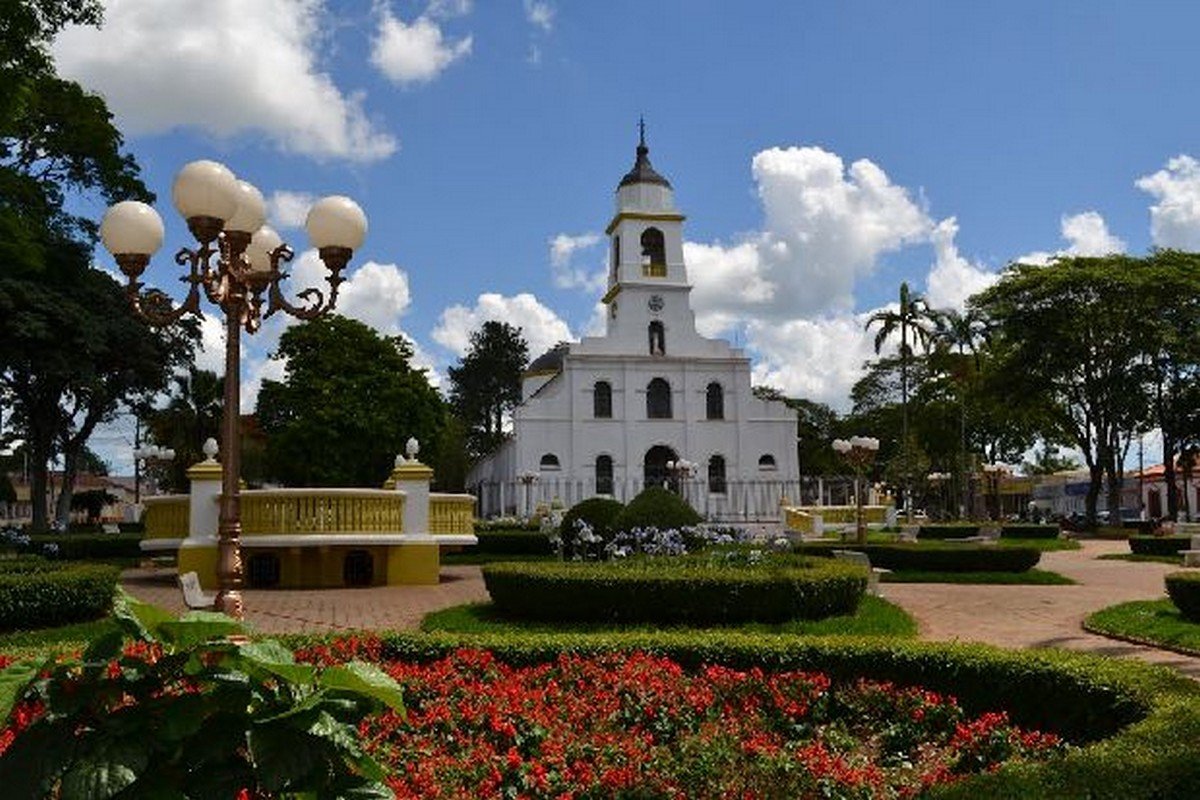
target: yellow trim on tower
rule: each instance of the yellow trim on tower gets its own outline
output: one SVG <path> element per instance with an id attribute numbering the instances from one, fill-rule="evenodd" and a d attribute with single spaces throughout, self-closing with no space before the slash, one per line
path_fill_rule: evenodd
<path id="1" fill-rule="evenodd" d="M 600 302 L 607 304 L 611 302 L 620 292 L 622 288 L 622 284 L 615 284 L 610 288 L 602 298 Z"/>
<path id="2" fill-rule="evenodd" d="M 659 213 L 635 212 L 617 212 L 605 230 L 606 235 L 610 235 L 616 227 L 622 220 L 629 219 L 651 221 L 677 221 L 681 222 L 687 219 L 685 215 L 673 212 Z"/>

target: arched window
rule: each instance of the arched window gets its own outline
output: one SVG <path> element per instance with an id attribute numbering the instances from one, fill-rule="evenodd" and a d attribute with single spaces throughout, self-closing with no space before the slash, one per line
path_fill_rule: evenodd
<path id="1" fill-rule="evenodd" d="M 560 463 L 558 457 L 550 452 L 542 456 L 539 463 L 539 468 L 544 471 L 556 471 L 560 469 Z"/>
<path id="2" fill-rule="evenodd" d="M 650 321 L 648 328 L 649 352 L 652 355 L 665 355 L 665 329 L 662 322 L 658 320 Z"/>
<path id="3" fill-rule="evenodd" d="M 641 234 L 642 260 L 643 265 L 666 265 L 664 236 L 661 230 L 650 226 Z"/>
<path id="4" fill-rule="evenodd" d="M 254 553 L 248 558 L 247 569 L 248 584 L 252 588 L 269 588 L 278 586 L 281 572 L 280 561 L 277 555 L 273 553 Z"/>
<path id="5" fill-rule="evenodd" d="M 374 578 L 374 570 L 373 557 L 369 551 L 356 549 L 346 553 L 343 564 L 343 581 L 345 586 L 359 587 L 372 585 Z"/>
<path id="6" fill-rule="evenodd" d="M 706 418 L 710 420 L 719 420 L 724 419 L 724 396 L 722 387 L 718 382 L 713 382 L 707 385 L 706 394 Z"/>
<path id="7" fill-rule="evenodd" d="M 594 384 L 593 395 L 593 417 L 598 418 L 606 419 L 612 417 L 612 394 L 611 385 L 605 381 L 598 381 Z"/>
<path id="8" fill-rule="evenodd" d="M 646 399 L 647 417 L 651 419 L 672 419 L 672 410 L 671 389 L 669 384 L 664 378 L 653 378 L 648 385 Z"/>
<path id="9" fill-rule="evenodd" d="M 777 468 L 775 456 L 769 454 L 763 454 L 758 461 L 758 466 L 760 471 L 773 471 Z"/>
<path id="10" fill-rule="evenodd" d="M 604 495 L 613 495 L 613 461 L 611 456 L 607 455 L 601 455 L 596 458 L 595 466 L 596 474 L 596 493 Z"/>
<path id="11" fill-rule="evenodd" d="M 714 455 L 709 459 L 708 466 L 708 489 L 711 494 L 726 494 L 726 466 L 724 457 L 720 455 Z"/>

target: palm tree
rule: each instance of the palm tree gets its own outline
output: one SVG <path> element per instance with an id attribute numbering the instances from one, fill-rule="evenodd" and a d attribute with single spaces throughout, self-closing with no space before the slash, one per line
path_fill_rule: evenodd
<path id="1" fill-rule="evenodd" d="M 974 308 L 962 314 L 952 309 L 941 313 L 936 323 L 935 340 L 940 347 L 957 350 L 963 362 L 969 352 L 973 356 L 976 376 L 980 369 L 979 346 L 989 341 L 989 333 L 985 317 Z M 959 390 L 960 420 L 960 457 L 959 464 L 961 508 L 964 512 L 968 505 L 968 487 L 966 459 L 966 418 L 965 387 L 968 372 L 964 369 Z"/>
<path id="2" fill-rule="evenodd" d="M 866 322 L 865 329 L 869 331 L 875 325 L 881 326 L 874 339 L 874 348 L 877 356 L 886 342 L 900 332 L 899 356 L 901 363 L 902 414 L 902 452 L 906 453 L 909 446 L 908 425 L 908 367 L 913 355 L 911 343 L 919 343 L 926 352 L 933 337 L 933 330 L 941 316 L 940 312 L 932 309 L 922 295 L 910 291 L 907 282 L 902 282 L 900 288 L 900 300 L 898 310 L 886 309 L 875 312 Z M 912 524 L 911 484 L 912 476 L 905 459 L 905 492 L 906 522 Z"/>

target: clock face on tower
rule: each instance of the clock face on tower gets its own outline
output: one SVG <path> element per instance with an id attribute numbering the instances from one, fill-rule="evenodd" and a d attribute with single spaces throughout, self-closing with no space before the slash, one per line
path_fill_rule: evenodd
<path id="1" fill-rule="evenodd" d="M 652 312 L 657 313 L 661 311 L 664 306 L 664 302 L 661 296 L 656 294 L 649 297 L 648 306 Z"/>

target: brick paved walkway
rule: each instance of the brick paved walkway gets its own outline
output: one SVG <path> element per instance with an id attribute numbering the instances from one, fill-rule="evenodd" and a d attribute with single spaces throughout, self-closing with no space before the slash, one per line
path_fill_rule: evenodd
<path id="1" fill-rule="evenodd" d="M 1200 678 L 1200 659 L 1093 635 L 1081 629 L 1084 618 L 1098 609 L 1124 601 L 1165 598 L 1163 574 L 1180 568 L 1161 563 L 1097 560 L 1097 555 L 1129 552 L 1124 541 L 1084 541 L 1082 550 L 1045 553 L 1038 567 L 1060 573 L 1078 582 L 1075 586 L 1030 586 L 930 584 L 883 584 L 883 597 L 904 607 L 918 621 L 921 638 L 933 640 L 956 640 L 988 643 L 1008 648 L 1059 647 L 1113 656 L 1134 657 L 1175 668 L 1191 677 Z"/>
<path id="2" fill-rule="evenodd" d="M 1200 659 L 1096 636 L 1082 630 L 1082 619 L 1099 608 L 1128 600 L 1164 597 L 1162 575 L 1175 568 L 1165 564 L 1096 560 L 1100 554 L 1128 552 L 1125 542 L 1085 541 L 1082 550 L 1045 553 L 1039 566 L 1072 577 L 1079 586 L 1014 586 L 935 584 L 884 584 L 884 596 L 903 607 L 918 620 L 922 639 L 984 642 L 1009 648 L 1062 647 L 1113 656 L 1127 656 L 1173 667 L 1200 680 Z M 415 629 L 425 614 L 441 608 L 489 599 L 477 566 L 450 566 L 442 568 L 442 581 L 438 586 L 386 587 L 364 589 L 292 590 L 246 590 L 247 618 L 256 630 L 266 633 L 323 632 L 359 629 L 382 630 Z M 141 569 L 124 572 L 122 583 L 135 597 L 178 612 L 185 610 L 173 569 Z"/>
<path id="3" fill-rule="evenodd" d="M 441 608 L 489 599 L 477 566 L 443 566 L 440 585 L 311 590 L 245 590 L 244 595 L 248 621 L 255 630 L 264 633 L 324 633 L 355 629 L 378 630 L 416 629 L 425 614 Z M 172 568 L 127 570 L 122 576 L 122 586 L 138 599 L 181 613 L 185 610 L 182 595 L 176 584 L 176 571 Z"/>

